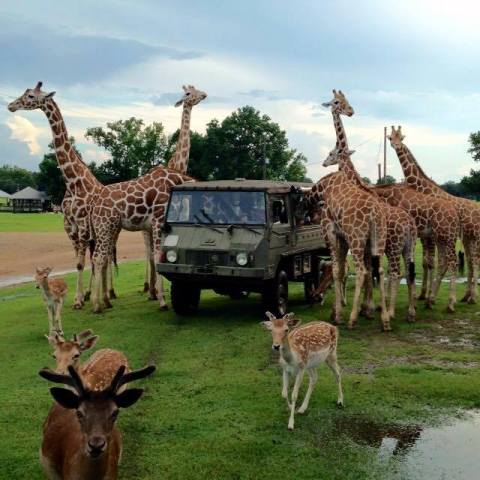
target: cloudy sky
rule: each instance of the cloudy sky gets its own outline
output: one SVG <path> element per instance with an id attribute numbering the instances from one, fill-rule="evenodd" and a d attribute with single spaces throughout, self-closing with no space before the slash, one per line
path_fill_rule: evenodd
<path id="1" fill-rule="evenodd" d="M 357 149 L 354 160 L 361 174 L 376 178 L 384 125 L 402 124 L 407 143 L 429 175 L 440 182 L 465 176 L 475 164 L 467 153 L 469 132 L 480 130 L 480 30 L 478 24 L 480 8 L 475 1 L 407 0 L 392 3 L 381 0 L 295 0 L 192 1 L 188 0 L 101 0 L 64 1 L 4 0 L 0 4 L 0 164 L 13 164 L 35 170 L 52 136 L 46 118 L 40 111 L 9 113 L 4 106 L 41 79 L 45 90 L 54 90 L 70 133 L 75 136 L 85 160 L 102 161 L 106 154 L 84 139 L 85 128 L 132 116 L 163 123 L 170 134 L 180 125 L 180 111 L 172 106 L 181 93 L 181 84 L 190 83 L 210 94 L 208 99 L 193 110 L 192 128 L 202 133 L 211 118 L 221 119 L 240 106 L 251 104 L 284 127 L 292 145 L 308 157 L 308 174 L 315 180 L 329 171 L 320 164 L 334 144 L 334 132 L 330 114 L 320 105 L 331 98 L 331 88 L 343 89 L 355 110 L 355 115 L 345 121 L 350 146 Z M 401 173 L 394 151 L 388 147 L 388 172 L 400 179 Z"/>

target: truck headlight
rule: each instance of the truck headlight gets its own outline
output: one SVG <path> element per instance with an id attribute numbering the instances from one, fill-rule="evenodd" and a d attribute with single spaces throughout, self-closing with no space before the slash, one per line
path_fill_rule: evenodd
<path id="1" fill-rule="evenodd" d="M 236 262 L 239 266 L 243 266 L 247 265 L 248 261 L 248 257 L 246 252 L 241 252 L 236 255 Z"/>
<path id="2" fill-rule="evenodd" d="M 174 263 L 177 261 L 178 255 L 177 257 L 177 252 L 174 250 L 168 250 L 166 254 L 166 258 L 169 263 Z"/>

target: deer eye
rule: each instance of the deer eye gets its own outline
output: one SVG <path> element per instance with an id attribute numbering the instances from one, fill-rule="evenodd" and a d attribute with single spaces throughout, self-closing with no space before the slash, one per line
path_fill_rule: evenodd
<path id="1" fill-rule="evenodd" d="M 80 354 L 78 353 L 74 355 L 73 354 L 73 359 L 78 359 L 80 356 Z"/>
<path id="2" fill-rule="evenodd" d="M 114 411 L 111 415 L 112 422 L 113 421 L 115 421 L 118 416 L 119 411 L 118 409 Z"/>
<path id="3" fill-rule="evenodd" d="M 81 420 L 85 419 L 84 418 L 84 414 L 81 411 L 77 410 L 76 409 L 76 414 L 78 419 Z"/>
<path id="4" fill-rule="evenodd" d="M 55 354 L 50 355 L 52 356 L 52 358 L 56 359 L 56 358 Z"/>

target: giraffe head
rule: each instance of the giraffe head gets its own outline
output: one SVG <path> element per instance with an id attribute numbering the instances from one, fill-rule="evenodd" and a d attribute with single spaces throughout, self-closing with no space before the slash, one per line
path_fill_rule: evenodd
<path id="1" fill-rule="evenodd" d="M 323 165 L 325 167 L 338 164 L 340 163 L 342 159 L 346 159 L 355 153 L 355 150 L 351 150 L 347 148 L 340 147 L 336 147 L 332 149 L 326 159 L 324 160 Z"/>
<path id="2" fill-rule="evenodd" d="M 334 97 L 331 101 L 323 103 L 322 105 L 327 108 L 331 108 L 333 112 L 335 112 L 344 115 L 351 116 L 354 114 L 354 110 L 349 103 L 344 94 L 341 90 L 337 91 L 333 88 L 333 93 Z"/>
<path id="3" fill-rule="evenodd" d="M 185 93 L 180 100 L 175 103 L 175 106 L 178 107 L 183 104 L 187 107 L 192 107 L 196 105 L 206 98 L 208 96 L 205 92 L 198 90 L 192 85 L 182 86 Z"/>
<path id="4" fill-rule="evenodd" d="M 391 134 L 387 136 L 390 141 L 392 147 L 395 148 L 401 147 L 403 145 L 403 141 L 405 137 L 402 133 L 400 125 L 395 131 L 395 126 L 391 126 Z"/>
<path id="5" fill-rule="evenodd" d="M 28 110 L 41 109 L 45 104 L 48 99 L 52 98 L 55 92 L 46 93 L 41 90 L 42 82 L 38 82 L 35 88 L 31 89 L 27 89 L 22 95 L 15 100 L 11 102 L 8 106 L 9 111 L 14 112 L 18 110 Z"/>

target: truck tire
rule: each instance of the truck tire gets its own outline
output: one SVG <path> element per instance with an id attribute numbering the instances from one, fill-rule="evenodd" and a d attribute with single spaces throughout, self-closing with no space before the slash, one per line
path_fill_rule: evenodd
<path id="1" fill-rule="evenodd" d="M 275 278 L 269 281 L 265 287 L 262 296 L 264 307 L 269 311 L 278 317 L 281 317 L 287 313 L 288 301 L 288 276 L 284 270 L 279 270 Z"/>
<path id="2" fill-rule="evenodd" d="M 171 284 L 171 301 L 173 309 L 177 315 L 191 315 L 197 312 L 199 305 L 201 290 L 198 286 L 188 282 L 184 282 L 177 280 L 173 280 Z"/>

